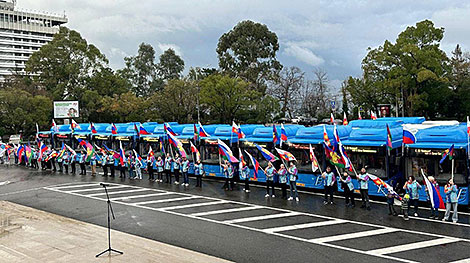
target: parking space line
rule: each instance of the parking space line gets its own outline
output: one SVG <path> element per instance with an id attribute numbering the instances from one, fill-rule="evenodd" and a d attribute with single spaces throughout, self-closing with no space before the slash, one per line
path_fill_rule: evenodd
<path id="1" fill-rule="evenodd" d="M 166 195 L 175 194 L 171 192 L 160 192 L 162 193 L 146 194 L 142 195 L 128 196 L 124 197 L 110 198 L 111 201 L 125 200 L 130 199 L 140 198 L 156 196 Z M 90 195 L 89 195 L 87 196 L 92 196 Z"/>
<path id="2" fill-rule="evenodd" d="M 398 229 L 388 228 L 382 228 L 384 229 L 380 229 L 365 231 L 352 233 L 340 235 L 326 237 L 313 239 L 309 240 L 310 242 L 315 243 L 320 243 L 333 242 L 343 240 L 359 238 L 364 237 L 377 235 L 400 231 Z"/>
<path id="3" fill-rule="evenodd" d="M 248 217 L 224 221 L 224 223 L 231 224 L 241 223 L 246 222 L 261 220 L 268 219 L 273 219 L 277 218 L 288 217 L 298 215 L 300 214 L 296 212 L 288 212 L 290 213 L 273 214 L 260 216 Z"/>
<path id="4" fill-rule="evenodd" d="M 90 191 L 95 191 L 104 189 L 101 187 L 97 187 L 99 188 L 84 189 L 68 191 L 66 192 L 74 193 Z M 132 187 L 134 186 L 120 185 L 116 185 L 118 186 L 113 186 L 107 187 L 108 190 L 121 188 Z"/>
<path id="5" fill-rule="evenodd" d="M 228 203 L 228 201 L 222 200 L 218 201 L 215 201 L 203 203 L 190 204 L 186 205 L 175 206 L 160 208 L 161 211 L 170 210 L 180 209 L 198 207 L 203 206 L 216 205 L 221 204 Z"/>
<path id="6" fill-rule="evenodd" d="M 246 206 L 248 207 L 235 208 L 218 210 L 205 212 L 195 213 L 189 215 L 197 217 L 212 215 L 220 214 L 225 213 L 238 212 L 251 210 L 263 208 L 259 206 Z"/>
<path id="7" fill-rule="evenodd" d="M 158 200 L 144 201 L 145 202 L 130 203 L 137 206 L 138 206 L 150 204 L 160 203 L 171 202 L 187 200 L 198 198 L 197 196 L 190 196 L 188 197 L 184 197 L 174 198 Z"/>
<path id="8" fill-rule="evenodd" d="M 287 231 L 292 230 L 308 228 L 325 226 L 337 224 L 346 223 L 346 221 L 339 219 L 337 220 L 329 220 L 325 221 L 308 223 L 292 225 L 279 227 L 271 228 L 267 229 L 263 229 L 263 232 L 270 233 Z"/>
<path id="9" fill-rule="evenodd" d="M 412 243 L 394 246 L 367 251 L 368 254 L 373 255 L 379 255 L 390 254 L 400 252 L 417 249 L 434 246 L 445 244 L 446 244 L 459 241 L 461 239 L 453 238 L 438 238 L 440 239 L 435 239 L 431 240 Z"/>
<path id="10" fill-rule="evenodd" d="M 147 191 L 147 189 L 143 188 L 138 189 L 126 190 L 113 192 L 107 193 L 110 195 L 118 194 L 129 193 L 138 192 Z M 95 196 L 106 195 L 106 193 L 96 193 L 94 194 L 90 194 L 86 196 Z"/>

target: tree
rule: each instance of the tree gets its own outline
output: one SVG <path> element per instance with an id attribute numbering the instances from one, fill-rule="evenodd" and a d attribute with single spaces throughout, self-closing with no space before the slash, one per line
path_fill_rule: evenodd
<path id="1" fill-rule="evenodd" d="M 300 104 L 301 97 L 300 92 L 303 86 L 304 82 L 304 75 L 305 73 L 298 68 L 293 66 L 289 68 L 285 68 L 279 73 L 276 76 L 273 80 L 271 85 L 268 91 L 268 93 L 279 101 L 281 105 L 281 111 L 284 117 L 294 118 L 294 113 L 298 111 Z"/>
<path id="2" fill-rule="evenodd" d="M 326 116 L 329 116 L 328 99 L 329 87 L 328 82 L 329 82 L 327 73 L 323 70 L 318 68 L 314 70 L 315 79 L 312 81 L 307 81 L 304 83 L 304 87 L 302 91 L 301 112 L 311 117 L 316 117 L 320 119 Z"/>
<path id="3" fill-rule="evenodd" d="M 101 102 L 101 107 L 97 111 L 100 117 L 100 122 L 144 122 L 148 120 L 148 101 L 141 97 L 137 97 L 134 93 L 131 92 L 121 93 L 120 95 L 116 94 L 111 97 L 107 96 L 103 98 Z"/>
<path id="4" fill-rule="evenodd" d="M 467 52 L 465 55 L 458 44 L 452 53 L 452 57 L 450 58 L 451 72 L 449 77 L 450 79 L 450 84 L 453 91 L 453 97 L 451 105 L 449 105 L 449 110 L 448 114 L 454 113 L 458 119 L 463 120 L 466 116 L 470 115 L 470 56 Z"/>
<path id="5" fill-rule="evenodd" d="M 250 89 L 248 83 L 238 78 L 232 78 L 228 76 L 220 75 L 212 75 L 200 82 L 201 88 L 201 102 L 206 108 L 206 112 L 212 120 L 217 121 L 220 123 L 228 123 L 235 119 L 241 120 L 245 120 L 246 116 L 243 116 L 243 112 L 254 106 L 257 98 L 259 98 L 259 93 Z"/>
<path id="6" fill-rule="evenodd" d="M 145 97 L 150 96 L 157 91 L 162 89 L 163 85 L 161 80 L 157 78 L 156 70 L 155 57 L 155 51 L 151 45 L 142 42 L 139 46 L 138 53 L 136 56 L 124 58 L 126 66 L 125 68 L 120 70 L 119 73 L 122 77 L 130 82 L 131 88 L 134 94 L 139 97 Z"/>
<path id="7" fill-rule="evenodd" d="M 49 127 L 52 110 L 52 102 L 50 98 L 42 95 L 38 95 L 34 96 L 23 90 L 15 88 L 5 88 L 0 91 L 0 134 L 17 134 L 21 132 L 24 135 L 30 135 L 36 132 L 35 124 L 37 123 L 41 127 Z"/>
<path id="8" fill-rule="evenodd" d="M 180 56 L 176 54 L 174 50 L 170 48 L 165 51 L 160 57 L 160 60 L 157 66 L 158 71 L 160 79 L 164 80 L 168 80 L 177 79 L 181 78 L 183 70 L 185 65 L 183 60 Z"/>
<path id="9" fill-rule="evenodd" d="M 281 64 L 276 59 L 276 53 L 279 49 L 278 37 L 274 32 L 270 31 L 266 25 L 254 22 L 249 20 L 240 22 L 231 30 L 220 37 L 217 48 L 217 52 L 219 60 L 219 66 L 221 70 L 233 77 L 239 77 L 253 85 L 259 93 L 264 94 L 266 90 L 266 82 L 271 78 L 272 74 L 282 68 Z"/>
<path id="10" fill-rule="evenodd" d="M 448 80 L 446 76 L 449 71 L 448 59 L 444 51 L 439 48 L 439 44 L 443 37 L 444 28 L 436 28 L 430 20 L 424 20 L 400 33 L 394 44 L 387 40 L 383 45 L 375 49 L 370 49 L 362 63 L 364 81 L 356 82 L 367 84 L 361 87 L 372 87 L 379 90 L 377 94 L 383 95 L 377 99 L 377 103 L 389 103 L 397 106 L 401 101 L 407 116 L 424 115 L 428 117 L 434 117 L 442 115 L 446 110 L 435 106 L 443 104 L 443 100 L 449 99 L 445 96 L 433 97 L 429 95 L 442 93 L 447 94 Z M 365 91 L 352 92 L 351 86 L 349 90 L 356 103 L 370 103 L 353 96 L 366 92 Z"/>
<path id="11" fill-rule="evenodd" d="M 341 86 L 342 100 L 342 110 L 347 116 L 349 113 L 349 102 L 348 104 L 349 98 L 347 90 L 347 80 L 346 80 L 344 81 L 343 81 Z"/>
<path id="12" fill-rule="evenodd" d="M 38 51 L 32 54 L 26 64 L 26 68 L 27 74 L 31 76 L 37 88 L 46 90 L 53 100 L 75 99 L 79 100 L 83 94 L 89 87 L 88 82 L 93 75 L 107 67 L 108 61 L 104 55 L 93 45 L 88 43 L 78 32 L 69 29 L 65 27 L 61 27 L 59 31 L 54 37 L 52 41 L 45 45 Z"/>

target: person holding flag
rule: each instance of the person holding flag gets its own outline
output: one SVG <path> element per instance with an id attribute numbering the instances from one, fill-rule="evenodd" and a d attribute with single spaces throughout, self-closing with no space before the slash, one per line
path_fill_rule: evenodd
<path id="1" fill-rule="evenodd" d="M 417 211 L 418 213 L 419 199 L 419 189 L 422 186 L 418 183 L 413 175 L 412 175 L 408 177 L 408 180 L 403 187 L 410 196 L 409 208 L 408 211 L 411 211 L 411 205 L 414 205 L 414 217 L 418 217 Z"/>
<path id="2" fill-rule="evenodd" d="M 68 174 L 68 168 L 70 161 L 70 156 L 68 152 L 66 152 L 63 157 L 63 164 L 65 173 Z"/>
<path id="3" fill-rule="evenodd" d="M 298 177 L 298 171 L 293 160 L 292 162 L 291 160 L 290 165 L 287 171 L 289 176 L 290 192 L 290 196 L 288 200 L 292 200 L 295 198 L 296 201 L 299 202 L 299 199 L 297 190 L 296 181 Z"/>
<path id="4" fill-rule="evenodd" d="M 286 188 L 288 183 L 287 176 L 287 169 L 286 169 L 284 164 L 282 163 L 280 166 L 279 171 L 278 169 L 277 173 L 279 177 L 279 182 L 281 188 L 282 198 L 283 199 L 287 199 L 287 193 Z"/>
<path id="5" fill-rule="evenodd" d="M 183 179 L 183 186 L 187 187 L 189 186 L 189 182 L 188 173 L 190 165 L 190 161 L 186 158 L 188 157 L 183 157 L 181 163 L 181 168 Z"/>
<path id="6" fill-rule="evenodd" d="M 365 167 L 363 167 L 360 172 L 357 176 L 360 186 L 360 190 L 362 202 L 362 204 L 361 208 L 366 208 L 367 210 L 371 210 L 369 201 L 368 188 L 369 176 L 367 172 L 366 171 Z"/>
<path id="7" fill-rule="evenodd" d="M 135 161 L 139 161 L 137 155 L 135 159 L 133 157 L 132 153 L 129 153 L 129 155 L 127 159 L 128 167 L 127 165 L 129 175 L 129 179 L 134 179 L 134 173 L 135 165 Z M 133 150 L 134 152 L 136 151 L 134 150 Z"/>
<path id="8" fill-rule="evenodd" d="M 347 207 L 355 208 L 354 190 L 354 186 L 352 182 L 351 176 L 346 172 L 345 173 L 344 171 L 343 176 L 339 176 L 339 178 L 342 183 L 342 187 L 344 191 L 346 208 Z"/>
<path id="9" fill-rule="evenodd" d="M 203 166 L 200 160 L 197 160 L 195 165 L 194 166 L 194 171 L 196 178 L 196 187 L 198 187 L 202 188 L 202 177 L 204 173 Z"/>
<path id="10" fill-rule="evenodd" d="M 180 170 L 182 160 L 179 155 L 178 152 L 175 156 L 173 164 L 173 171 L 175 178 L 175 185 L 179 185 L 180 184 L 179 180 Z"/>
<path id="11" fill-rule="evenodd" d="M 426 191 L 428 195 L 431 205 L 431 214 L 430 219 L 437 219 L 439 218 L 439 214 L 438 209 L 441 208 L 445 208 L 444 203 L 438 189 L 440 189 L 438 184 L 433 176 L 426 176 L 423 171 L 424 170 L 421 170 L 425 183 L 426 187 Z"/>
<path id="12" fill-rule="evenodd" d="M 156 163 L 157 173 L 157 182 L 158 182 L 162 183 L 163 181 L 164 163 L 164 162 L 161 156 L 158 156 Z"/>
<path id="13" fill-rule="evenodd" d="M 224 163 L 222 164 L 223 172 L 225 178 L 225 182 L 221 189 L 223 189 L 227 191 L 229 190 L 232 191 L 233 189 L 233 177 L 234 173 L 233 168 L 229 161 L 228 160 L 224 160 Z"/>
<path id="14" fill-rule="evenodd" d="M 334 204 L 333 199 L 335 179 L 335 176 L 329 165 L 326 169 L 326 171 L 322 174 L 322 178 L 324 183 L 324 205 L 330 204 Z M 328 203 L 328 196 L 330 196 L 330 200 Z"/>
<path id="15" fill-rule="evenodd" d="M 249 183 L 250 179 L 250 170 L 244 159 L 243 155 L 240 149 L 239 150 L 239 157 L 240 161 L 239 166 L 239 174 L 240 180 L 244 181 L 245 182 L 245 186 L 244 191 L 247 193 L 251 192 L 250 191 L 250 187 Z"/>
<path id="16" fill-rule="evenodd" d="M 136 174 L 135 179 L 142 180 L 142 169 L 143 163 L 139 160 L 136 157 L 135 164 L 135 170 Z"/>
<path id="17" fill-rule="evenodd" d="M 81 150 L 80 156 L 79 159 L 80 170 L 80 175 L 86 175 L 86 169 L 85 164 L 86 158 L 86 154 L 84 150 Z"/>
<path id="18" fill-rule="evenodd" d="M 173 159 L 170 154 L 171 153 L 167 153 L 165 160 L 164 168 L 165 172 L 166 179 L 166 183 L 171 184 L 171 166 L 172 168 Z"/>
<path id="19" fill-rule="evenodd" d="M 453 179 L 451 178 L 450 178 L 447 183 L 444 189 L 444 191 L 446 195 L 446 210 L 445 215 L 442 221 L 448 221 L 448 220 L 450 216 L 451 207 L 453 212 L 452 221 L 457 224 L 458 219 L 458 212 L 457 208 L 458 204 L 458 191 L 457 187 L 454 183 Z"/>
<path id="20" fill-rule="evenodd" d="M 147 166 L 146 164 L 148 174 L 149 176 L 149 181 L 155 181 L 154 173 L 155 157 L 152 155 L 147 157 Z"/>
<path id="21" fill-rule="evenodd" d="M 270 185 L 272 189 L 271 192 L 271 197 L 273 198 L 275 197 L 274 180 L 274 176 L 276 172 L 276 170 L 273 165 L 272 162 L 268 162 L 268 163 L 267 167 L 263 170 L 266 176 L 266 193 L 265 197 L 269 197 L 270 196 L 269 191 Z"/>
<path id="22" fill-rule="evenodd" d="M 93 153 L 90 159 L 91 172 L 91 176 L 96 176 L 97 170 L 97 158 L 96 153 Z"/>

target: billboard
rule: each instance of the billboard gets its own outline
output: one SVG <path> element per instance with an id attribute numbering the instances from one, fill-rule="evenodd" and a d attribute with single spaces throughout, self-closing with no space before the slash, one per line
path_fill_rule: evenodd
<path id="1" fill-rule="evenodd" d="M 79 117 L 79 105 L 78 101 L 54 101 L 54 118 L 75 118 Z"/>

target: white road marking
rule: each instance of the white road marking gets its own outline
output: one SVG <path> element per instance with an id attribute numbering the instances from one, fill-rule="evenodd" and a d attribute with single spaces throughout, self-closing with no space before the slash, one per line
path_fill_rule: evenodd
<path id="1" fill-rule="evenodd" d="M 83 189 L 68 191 L 71 193 L 85 192 L 90 191 L 97 191 L 105 189 L 101 187 L 96 187 L 98 188 Z M 133 186 L 121 185 L 117 185 L 119 186 L 113 186 L 107 187 L 108 190 L 121 188 L 125 188 L 132 187 L 133 189 Z"/>
<path id="2" fill-rule="evenodd" d="M 308 228 L 325 226 L 337 224 L 346 223 L 346 221 L 339 219 L 337 220 L 329 220 L 317 222 L 308 223 L 292 225 L 279 227 L 264 229 L 263 228 L 263 232 L 270 233 L 287 231 L 301 229 Z"/>
<path id="3" fill-rule="evenodd" d="M 220 201 L 215 201 L 203 203 L 198 203 L 185 205 L 175 206 L 161 208 L 159 209 L 163 211 L 166 210 L 173 210 L 180 209 L 197 207 L 204 206 L 216 205 L 221 204 L 228 203 L 228 201 L 222 200 Z"/>
<path id="4" fill-rule="evenodd" d="M 148 191 L 147 189 L 143 188 L 139 189 L 126 190 L 113 192 L 107 193 L 110 195 L 118 194 L 129 193 L 140 192 L 144 191 Z M 89 196 L 98 196 L 102 195 L 106 196 L 106 193 L 97 193 L 93 194 L 86 195 Z"/>
<path id="5" fill-rule="evenodd" d="M 315 243 L 320 243 L 333 242 L 342 240 L 353 239 L 363 237 L 371 236 L 400 231 L 398 229 L 388 228 L 382 228 L 384 229 L 380 229 L 365 231 L 352 233 L 333 236 L 325 237 L 321 238 L 311 239 L 310 242 Z"/>
<path id="6" fill-rule="evenodd" d="M 300 214 L 296 212 L 291 212 L 289 213 L 272 214 L 266 215 L 250 217 L 246 217 L 237 219 L 222 221 L 225 223 L 230 224 L 234 224 L 246 222 L 261 220 L 270 219 L 280 218 L 284 217 L 288 217 L 298 215 Z"/>
<path id="7" fill-rule="evenodd" d="M 371 250 L 367 251 L 368 254 L 373 255 L 380 255 L 389 254 L 406 251 L 416 249 L 446 244 L 459 241 L 461 239 L 453 238 L 438 238 L 440 239 L 435 239 L 431 240 L 412 243 L 405 244 L 401 245 L 388 247 L 379 249 Z"/>
<path id="8" fill-rule="evenodd" d="M 166 199 L 158 200 L 154 200 L 141 202 L 131 203 L 136 206 L 141 206 L 149 204 L 162 203 L 172 202 L 179 201 L 188 200 L 198 198 L 200 197 L 194 196 L 190 196 L 188 197 L 183 197 Z"/>
<path id="9" fill-rule="evenodd" d="M 450 221 L 443 221 L 439 219 L 439 220 L 427 218 L 411 216 L 409 216 L 410 219 L 423 221 L 427 221 L 435 223 L 445 224 L 452 225 L 456 225 L 466 227 L 470 227 L 470 224 L 460 223 L 459 222 L 455 223 Z M 403 215 L 399 215 L 399 217 L 403 217 Z M 461 213 L 462 212 L 458 212 L 459 216 Z"/>
<path id="10" fill-rule="evenodd" d="M 132 206 L 149 210 L 171 214 L 208 222 L 226 225 L 252 231 L 267 233 L 262 229 L 260 229 L 239 225 L 202 217 L 201 216 L 212 214 L 216 214 L 230 212 L 237 212 L 237 210 L 248 210 L 265 208 L 288 213 L 292 213 L 293 211 L 284 209 L 259 205 L 255 205 L 236 201 L 228 200 L 231 203 L 248 206 L 240 208 L 219 210 L 192 214 L 183 214 L 170 210 L 163 210 L 160 208 L 156 208 L 118 201 L 113 202 L 117 204 Z M 387 255 L 395 247 L 387 248 L 382 249 L 389 249 L 382 254 L 380 250 L 365 251 L 357 249 L 340 246 L 329 243 L 317 243 L 320 245 L 337 249 L 365 255 L 370 255 L 381 258 L 388 259 L 395 261 L 410 263 L 417 263 L 416 261 L 395 257 Z M 404 229 L 390 228 L 398 231 L 421 235 L 425 235 L 435 237 L 434 243 L 427 243 L 419 242 L 418 247 L 423 247 L 449 243 L 459 241 L 470 243 L 470 240 L 436 234 Z M 379 225 L 368 223 L 343 219 L 339 219 L 327 216 L 299 212 L 295 212 L 299 215 L 313 216 L 329 220 L 341 220 L 347 223 L 375 227 L 383 227 Z M 268 233 L 267 234 L 314 244 L 310 239 L 301 238 L 276 232 Z M 106 200 L 92 196 L 88 196 L 78 193 L 73 193 L 53 188 L 45 187 L 43 189 L 69 194 L 81 197 L 86 197 L 97 200 L 104 201 Z M 171 194 L 185 195 L 189 197 L 198 198 L 203 198 L 212 200 L 227 201 L 223 199 L 201 196 L 175 192 L 167 192 Z M 407 248 L 402 248 L 403 252 L 409 249 Z M 410 244 L 405 245 L 409 246 Z"/>
<path id="11" fill-rule="evenodd" d="M 139 198 L 149 197 L 156 196 L 167 195 L 174 194 L 171 192 L 159 192 L 161 193 L 150 194 L 138 195 L 132 196 L 120 197 L 114 198 L 110 198 L 111 201 L 125 200 Z M 90 195 L 89 195 L 87 196 L 92 196 Z"/>
<path id="12" fill-rule="evenodd" d="M 465 258 L 467 259 L 463 259 L 455 261 L 449 262 L 452 263 L 470 263 L 470 258 Z"/>
<path id="13" fill-rule="evenodd" d="M 90 186 L 99 186 L 99 183 L 90 183 L 86 184 L 76 185 L 58 186 L 53 187 L 61 190 L 71 188 L 87 187 Z"/>
<path id="14" fill-rule="evenodd" d="M 249 206 L 247 207 L 234 208 L 228 209 L 224 209 L 212 211 L 195 213 L 191 214 L 191 216 L 198 217 L 206 216 L 211 215 L 226 213 L 236 212 L 252 210 L 257 209 L 263 208 L 259 206 Z"/>

